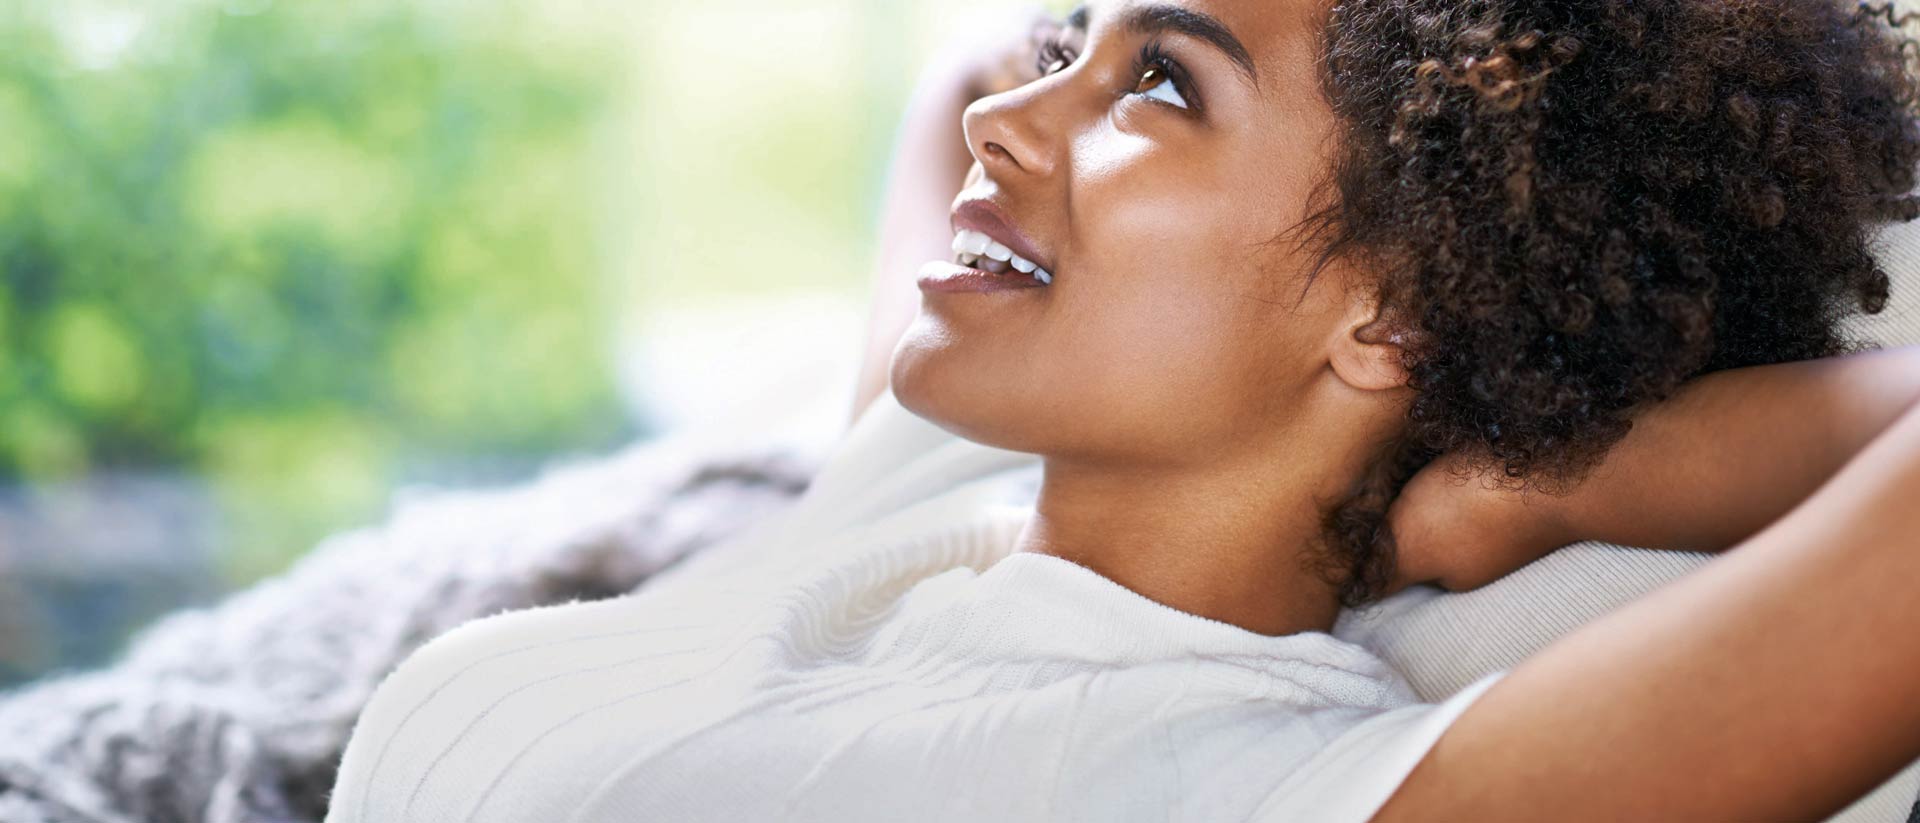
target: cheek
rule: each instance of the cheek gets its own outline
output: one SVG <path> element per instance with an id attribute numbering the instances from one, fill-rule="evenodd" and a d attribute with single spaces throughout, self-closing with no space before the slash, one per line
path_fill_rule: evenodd
<path id="1" fill-rule="evenodd" d="M 896 350 L 890 375 L 900 404 L 949 431 L 979 442 L 1020 451 L 1113 456 L 1116 447 L 1150 455 L 1198 453 L 1271 425 L 1310 373 L 1314 319 L 1294 316 L 1289 260 L 1268 244 L 1298 208 L 1294 169 L 1267 146 L 1249 147 L 1228 139 L 1206 142 L 1148 138 L 1106 123 L 1075 138 L 1071 178 L 1059 194 L 1065 217 L 1051 226 L 1068 242 L 1062 258 L 1072 261 L 1051 293 L 1010 300 L 969 296 L 926 303 Z"/>
<path id="2" fill-rule="evenodd" d="M 1310 369 L 1312 321 L 1294 316 L 1295 290 L 1288 288 L 1288 257 L 1275 255 L 1268 242 L 1279 230 L 1284 193 L 1246 184 L 1244 175 L 1228 175 L 1178 157 L 1154 156 L 1166 148 L 1147 146 L 1132 154 L 1125 175 L 1079 177 L 1075 192 L 1075 254 L 1081 281 L 1066 284 L 1043 329 L 1046 342 L 1032 364 L 1050 375 L 1041 382 L 1082 403 L 1114 410 L 1116 420 L 1197 440 L 1243 433 L 1273 412 L 1276 396 L 1292 391 Z"/>
<path id="3" fill-rule="evenodd" d="M 1265 396 L 1284 387 L 1272 380 L 1273 358 L 1283 351 L 1275 339 L 1274 306 L 1249 298 L 1237 279 L 1247 274 L 1204 247 L 1178 248 L 1166 245 L 1132 254 L 1104 254 L 1092 263 L 1099 280 L 1063 296 L 1028 364 L 1043 376 L 1038 382 L 1065 406 L 1102 409 L 1102 422 L 1121 428 L 1099 433 L 1107 443 L 1135 441 L 1157 450 L 1188 448 L 1195 442 L 1216 441 L 1246 430 L 1271 403 Z"/>
<path id="4" fill-rule="evenodd" d="M 1060 377 L 1099 397 L 1089 400 L 1110 407 L 1130 407 L 1139 416 L 1192 418 L 1196 404 L 1230 418 L 1244 399 L 1261 391 L 1255 367 L 1272 349 L 1271 329 L 1254 323 L 1255 304 L 1216 284 L 1192 282 L 1220 272 L 1200 269 L 1189 259 L 1160 266 L 1149 258 L 1115 261 L 1126 274 L 1069 307 L 1050 332 L 1069 341 L 1055 351 L 1076 353 L 1068 358 L 1041 357 L 1038 362 L 1060 370 Z"/>
<path id="5" fill-rule="evenodd" d="M 1102 349 L 1128 355 L 1120 359 L 1145 372 L 1187 371 L 1186 381 L 1215 382 L 1207 373 L 1220 371 L 1245 355 L 1249 319 L 1262 313 L 1257 235 L 1244 216 L 1244 195 L 1175 169 L 1161 176 L 1138 172 L 1092 194 L 1101 207 L 1078 210 L 1083 216 L 1073 235 L 1087 244 L 1077 257 L 1091 274 L 1061 303 L 1072 327 L 1098 340 Z M 1181 376 L 1161 374 L 1163 383 Z"/>

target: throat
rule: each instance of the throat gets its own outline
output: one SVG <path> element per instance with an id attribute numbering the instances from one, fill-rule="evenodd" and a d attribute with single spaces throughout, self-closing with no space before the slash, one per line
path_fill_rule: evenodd
<path id="1" fill-rule="evenodd" d="M 1339 609 L 1335 587 L 1316 574 L 1306 552 L 1318 549 L 1320 522 L 1318 516 L 1286 517 L 1283 503 L 1262 511 L 1248 511 L 1249 495 L 1219 496 L 1203 478 L 1181 482 L 1149 481 L 1136 475 L 1085 475 L 1047 461 L 1034 514 L 1014 542 L 1014 551 L 1035 551 L 1077 563 L 1146 598 L 1176 610 L 1268 636 L 1331 630 Z M 1310 500 L 1294 510 L 1313 513 Z"/>

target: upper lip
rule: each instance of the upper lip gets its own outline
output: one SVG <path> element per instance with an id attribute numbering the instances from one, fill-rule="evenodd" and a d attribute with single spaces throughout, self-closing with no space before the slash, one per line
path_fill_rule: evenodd
<path id="1" fill-rule="evenodd" d="M 1057 274 L 1051 259 L 1040 253 L 1030 238 L 1019 230 L 1003 209 L 988 198 L 969 198 L 960 201 L 953 207 L 950 221 L 952 229 L 957 232 L 963 229 L 980 232 L 1006 246 L 1014 253 L 1052 274 Z"/>

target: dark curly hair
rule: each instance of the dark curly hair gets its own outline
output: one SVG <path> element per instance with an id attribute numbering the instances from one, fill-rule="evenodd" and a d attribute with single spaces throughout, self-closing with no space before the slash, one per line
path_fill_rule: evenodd
<path id="1" fill-rule="evenodd" d="M 1330 8 L 1319 81 L 1344 130 L 1342 147 L 1298 231 L 1319 248 L 1314 275 L 1335 257 L 1359 260 L 1377 277 L 1382 304 L 1408 337 L 1404 360 L 1414 392 L 1405 429 L 1348 497 L 1331 503 L 1319 565 L 1348 607 L 1377 601 L 1395 566 L 1386 508 L 1411 476 L 1442 453 L 1475 455 L 1513 488 L 1570 489 L 1629 428 L 1632 411 L 1705 371 L 1834 355 L 1859 348 L 1837 329 L 1847 313 L 1882 309 L 1890 282 L 1869 250 L 1877 225 L 1920 215 L 1913 191 L 1920 146 L 1904 16 L 1883 4 L 1848 6 L 1827 0 L 1587 0 L 1345 0 Z"/>

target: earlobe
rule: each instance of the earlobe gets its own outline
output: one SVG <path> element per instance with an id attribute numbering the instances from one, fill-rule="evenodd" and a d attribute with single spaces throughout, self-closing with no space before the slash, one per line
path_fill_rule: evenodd
<path id="1" fill-rule="evenodd" d="M 1378 311 L 1377 306 L 1369 302 L 1357 306 L 1348 322 L 1343 323 L 1339 338 L 1335 340 L 1329 353 L 1330 363 L 1336 375 L 1344 382 L 1354 388 L 1366 391 L 1390 390 L 1404 386 L 1408 378 L 1402 359 L 1407 339 L 1406 330 Z"/>

